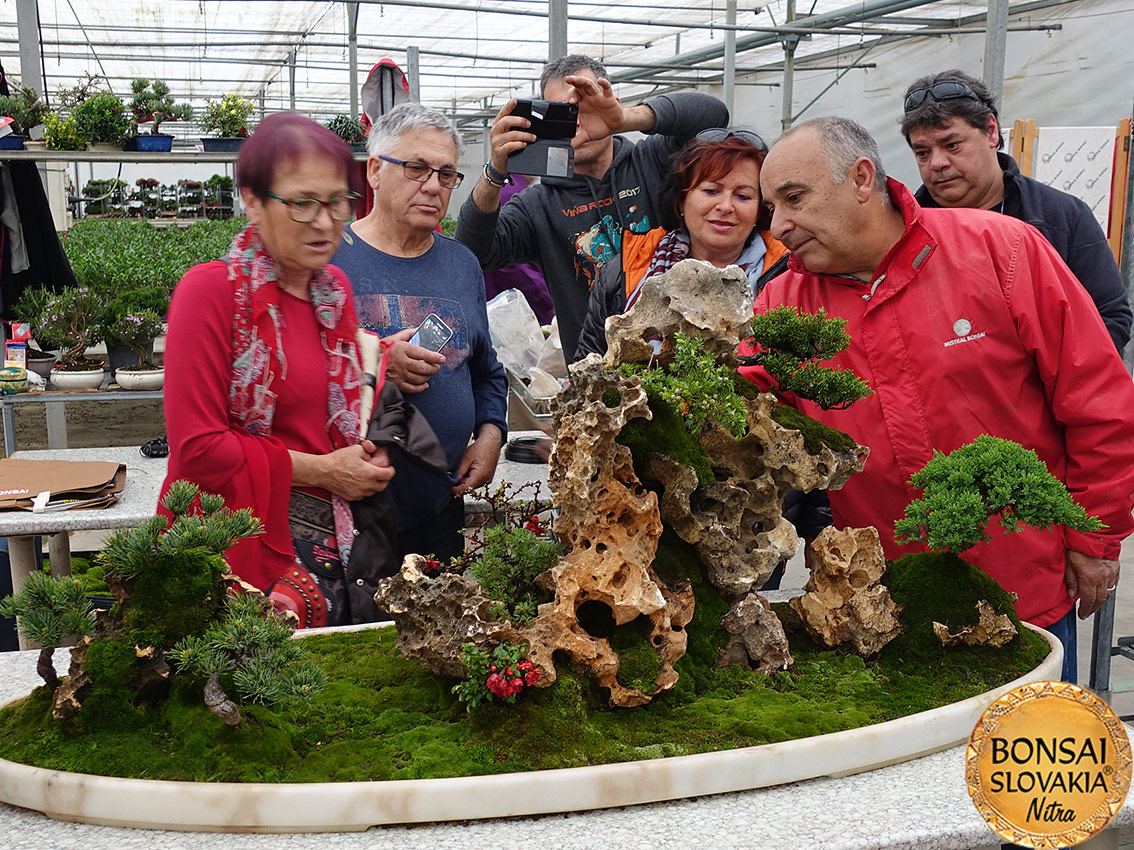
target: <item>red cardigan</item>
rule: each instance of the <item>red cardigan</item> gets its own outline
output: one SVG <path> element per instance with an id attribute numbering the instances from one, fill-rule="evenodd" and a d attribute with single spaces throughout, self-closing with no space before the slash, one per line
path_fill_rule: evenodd
<path id="1" fill-rule="evenodd" d="M 228 508 L 249 508 L 265 523 L 266 534 L 237 543 L 225 556 L 236 575 L 265 590 L 294 560 L 288 517 L 292 471 L 288 449 L 318 454 L 334 450 L 325 427 L 328 405 L 324 351 L 310 303 L 281 292 L 282 340 L 287 379 L 280 381 L 271 437 L 254 437 L 228 417 L 228 399 L 232 366 L 233 293 L 225 262 L 216 261 L 191 268 L 179 283 L 171 300 L 165 358 L 164 408 L 170 450 L 168 474 L 162 490 L 162 496 L 172 481 L 182 478 L 192 480 L 206 491 L 224 495 Z M 342 321 L 356 324 L 352 300 Z M 330 266 L 332 272 L 350 288 L 340 270 Z"/>

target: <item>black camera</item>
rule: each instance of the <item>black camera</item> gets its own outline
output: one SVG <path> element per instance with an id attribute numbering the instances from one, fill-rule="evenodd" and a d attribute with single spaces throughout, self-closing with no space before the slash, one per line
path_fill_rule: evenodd
<path id="1" fill-rule="evenodd" d="M 508 155 L 508 172 L 530 175 L 558 177 L 573 177 L 574 151 L 570 142 L 577 132 L 578 105 L 566 102 L 535 100 L 518 100 L 512 114 L 527 118 L 532 125 L 527 129 L 536 136 L 537 140 L 528 144 L 522 151 Z"/>

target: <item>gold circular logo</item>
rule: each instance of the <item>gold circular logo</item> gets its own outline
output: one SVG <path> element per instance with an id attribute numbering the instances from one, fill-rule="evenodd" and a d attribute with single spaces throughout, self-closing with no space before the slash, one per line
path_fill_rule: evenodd
<path id="1" fill-rule="evenodd" d="M 1106 828 L 1123 803 L 1131 782 L 1131 748 L 1124 726 L 1108 705 L 1091 692 L 1070 683 L 1047 681 L 1022 685 L 999 698 L 985 711 L 970 737 L 966 755 L 966 779 L 969 792 L 980 814 L 998 835 L 1013 843 L 1034 848 L 1062 848 L 1079 844 Z"/>

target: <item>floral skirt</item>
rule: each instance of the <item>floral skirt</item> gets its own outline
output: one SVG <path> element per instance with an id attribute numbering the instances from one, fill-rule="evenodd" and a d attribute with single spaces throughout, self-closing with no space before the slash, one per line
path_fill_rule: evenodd
<path id="1" fill-rule="evenodd" d="M 332 504 L 330 500 L 292 489 L 289 507 L 289 523 L 296 562 L 268 589 L 268 595 L 277 610 L 294 612 L 299 616 L 299 628 L 309 628 L 350 624 L 351 619 L 343 564 L 338 552 L 335 534 Z"/>

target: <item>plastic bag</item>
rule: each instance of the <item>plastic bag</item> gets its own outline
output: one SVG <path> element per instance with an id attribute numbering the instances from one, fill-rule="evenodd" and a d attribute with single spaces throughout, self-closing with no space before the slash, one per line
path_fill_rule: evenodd
<path id="1" fill-rule="evenodd" d="M 526 376 L 529 370 L 538 365 L 544 345 L 544 335 L 539 322 L 522 292 L 516 289 L 510 289 L 500 293 L 487 303 L 487 313 L 491 340 L 500 362 L 522 376 Z"/>

